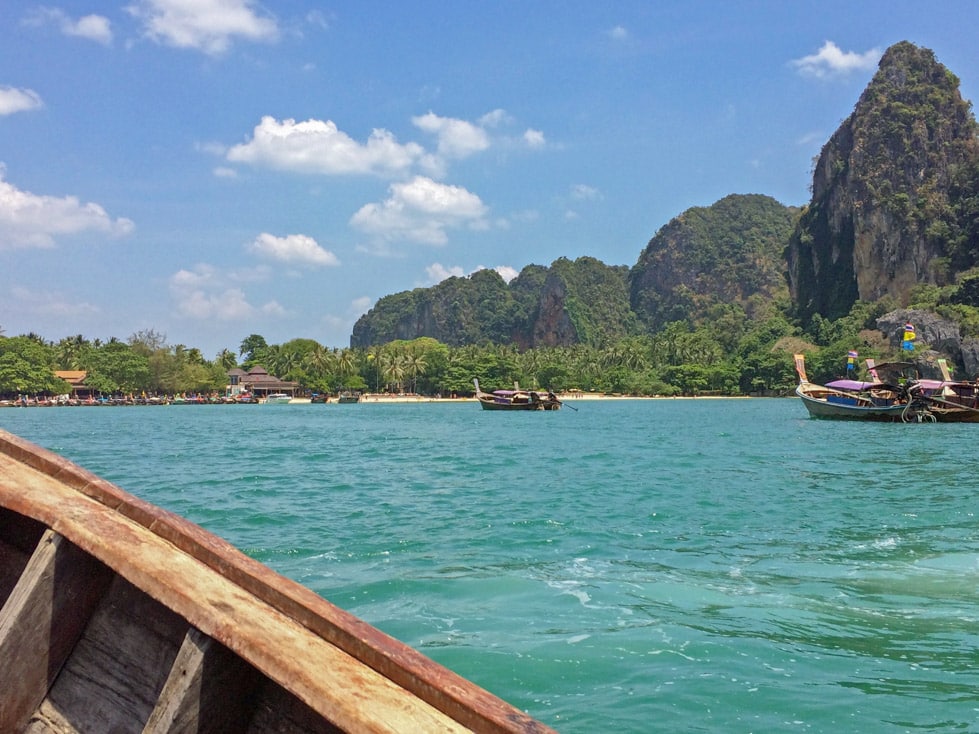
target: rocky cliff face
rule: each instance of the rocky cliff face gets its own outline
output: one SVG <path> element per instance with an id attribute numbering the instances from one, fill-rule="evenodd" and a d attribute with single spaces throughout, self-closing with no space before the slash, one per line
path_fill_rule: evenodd
<path id="1" fill-rule="evenodd" d="M 876 327 L 887 339 L 892 349 L 899 350 L 904 329 L 903 325 L 909 321 L 914 324 L 917 336 L 916 343 L 927 348 L 922 352 L 916 353 L 914 361 L 922 377 L 940 379 L 941 375 L 935 363 L 939 356 L 950 357 L 955 369 L 954 379 L 974 380 L 979 378 L 979 339 L 963 336 L 960 325 L 935 313 L 919 309 L 900 309 L 888 313 L 877 319 Z"/>
<path id="2" fill-rule="evenodd" d="M 935 59 L 932 52 L 903 41 L 887 50 L 874 77 L 851 114 L 823 148 L 814 170 L 812 202 L 801 218 L 787 250 L 789 286 L 799 314 L 805 321 L 817 313 L 832 319 L 846 314 L 857 299 L 871 302 L 888 296 L 899 304 L 907 304 L 911 290 L 920 283 L 943 284 L 949 280 L 950 233 L 961 228 L 951 191 L 957 174 L 975 164 L 978 156 L 976 126 L 969 104 L 960 96 L 957 78 Z"/>
<path id="3" fill-rule="evenodd" d="M 531 334 L 530 347 L 551 347 L 571 345 L 577 343 L 577 332 L 571 320 L 566 307 L 567 297 L 567 287 L 565 281 L 557 274 L 550 272 L 541 290 L 537 311 L 530 328 Z"/>

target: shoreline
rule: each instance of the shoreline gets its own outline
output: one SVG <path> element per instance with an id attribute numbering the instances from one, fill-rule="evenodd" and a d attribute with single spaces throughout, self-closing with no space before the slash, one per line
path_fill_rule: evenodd
<path id="1" fill-rule="evenodd" d="M 594 393 L 570 394 L 561 394 L 556 394 L 562 403 L 569 403 L 595 401 L 654 400 L 706 400 L 729 399 L 745 399 L 751 396 L 729 396 L 719 395 L 697 396 L 641 396 L 611 395 Z M 455 403 L 478 402 L 475 397 L 461 397 L 451 398 L 408 395 L 363 394 L 359 403 Z M 289 403 L 294 404 L 311 402 L 308 398 L 295 398 Z"/>
<path id="2" fill-rule="evenodd" d="M 613 395 L 593 393 L 558 394 L 560 402 L 572 405 L 580 402 L 601 401 L 660 400 L 716 400 L 747 399 L 753 396 L 706 395 L 702 396 L 641 396 Z M 373 394 L 369 393 L 361 396 L 359 404 L 474 403 L 479 401 L 474 397 L 433 397 L 418 395 Z M 10 400 L 0 400 L 0 408 L 43 407 L 98 407 L 109 406 L 114 407 L 135 405 L 131 402 L 78 402 L 64 403 L 45 401 L 37 401 L 32 399 L 28 401 Z M 312 399 L 307 397 L 296 397 L 283 404 L 301 405 L 312 404 Z M 202 401 L 187 401 L 186 405 L 228 404 L 219 402 Z M 159 406 L 179 404 L 167 400 L 144 404 Z M 339 404 L 338 400 L 332 396 L 327 404 Z M 262 399 L 250 404 L 267 404 Z"/>

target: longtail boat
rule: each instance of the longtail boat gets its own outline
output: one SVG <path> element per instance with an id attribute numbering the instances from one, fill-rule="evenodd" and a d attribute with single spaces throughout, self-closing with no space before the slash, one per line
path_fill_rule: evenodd
<path id="1" fill-rule="evenodd" d="M 291 732 L 478 732 L 540 734 L 553 730 L 495 696 L 246 555 L 193 523 L 133 496 L 63 458 L 0 429 L 0 732 L 243 732 L 257 734 Z"/>
<path id="2" fill-rule="evenodd" d="M 492 393 L 483 392 L 480 387 L 478 379 L 474 379 L 475 395 L 482 408 L 486 410 L 559 410 L 563 403 L 552 391 L 541 392 L 532 390 L 522 390 L 516 383 L 514 389 L 497 390 Z"/>
<path id="3" fill-rule="evenodd" d="M 795 392 L 813 418 L 822 418 L 901 422 L 940 422 L 979 423 L 979 388 L 976 384 L 952 380 L 944 360 L 938 360 L 943 374 L 943 380 L 919 379 L 915 365 L 906 361 L 876 365 L 872 359 L 867 359 L 868 369 L 873 381 L 862 381 L 847 379 L 834 380 L 823 385 L 810 382 L 807 378 L 803 354 L 795 354 L 795 367 L 800 380 Z"/>
<path id="4" fill-rule="evenodd" d="M 825 385 L 810 382 L 806 373 L 804 355 L 795 353 L 794 361 L 799 381 L 796 392 L 812 418 L 820 418 L 896 422 L 909 422 L 921 420 L 924 407 L 912 405 L 907 393 L 896 386 L 891 386 L 880 383 L 857 383 L 853 381 L 839 381 Z"/>

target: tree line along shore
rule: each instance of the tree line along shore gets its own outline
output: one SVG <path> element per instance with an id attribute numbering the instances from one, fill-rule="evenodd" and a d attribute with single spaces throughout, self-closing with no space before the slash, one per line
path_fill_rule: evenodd
<path id="1" fill-rule="evenodd" d="M 602 347 L 583 345 L 518 350 L 514 345 L 485 344 L 451 347 L 426 336 L 368 348 L 328 348 L 311 339 L 299 338 L 280 344 L 268 344 L 262 336 L 252 335 L 242 341 L 236 353 L 225 348 L 209 361 L 197 348 L 167 344 L 165 337 L 151 330 L 135 333 L 127 339 L 89 340 L 79 335 L 52 342 L 34 334 L 0 337 L 0 400 L 46 399 L 73 394 L 71 385 L 55 373 L 69 371 L 82 372 L 89 397 L 155 404 L 159 401 L 193 398 L 197 402 L 221 402 L 231 397 L 229 374 L 261 367 L 279 380 L 293 384 L 292 397 L 334 396 L 345 391 L 374 395 L 471 398 L 474 377 L 487 389 L 521 387 L 552 390 L 559 394 L 645 397 L 779 395 L 790 393 L 797 383 L 791 354 L 804 351 L 814 377 L 843 374 L 848 353 L 859 344 L 861 355 L 883 361 L 901 354 L 896 343 L 871 328 L 880 314 L 872 304 L 862 304 L 844 318 L 821 324 L 820 334 L 805 333 L 776 310 L 764 321 L 739 324 L 724 319 L 694 328 L 685 322 L 668 323 L 657 335 L 628 337 Z M 928 351 L 927 343 L 915 344 L 916 354 Z"/>

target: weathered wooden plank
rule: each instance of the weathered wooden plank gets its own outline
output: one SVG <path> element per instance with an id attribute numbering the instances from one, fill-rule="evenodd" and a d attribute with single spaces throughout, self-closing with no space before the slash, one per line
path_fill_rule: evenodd
<path id="1" fill-rule="evenodd" d="M 28 554 L 32 553 L 44 532 L 47 528 L 42 524 L 31 518 L 0 507 L 0 539 L 17 548 L 22 552 Z"/>
<path id="2" fill-rule="evenodd" d="M 0 608 L 5 603 L 23 572 L 31 555 L 25 553 L 15 546 L 7 543 L 0 537 Z"/>
<path id="3" fill-rule="evenodd" d="M 185 637 L 172 667 L 167 681 L 142 734 L 216 734 L 224 732 L 244 732 L 252 716 L 256 701 L 255 693 L 263 679 L 257 671 L 216 641 L 192 628 Z"/>
<path id="4" fill-rule="evenodd" d="M 341 730 L 333 726 L 311 708 L 271 681 L 266 681 L 266 686 L 259 692 L 255 714 L 246 734 L 341 734 Z M 405 732 L 411 731 L 406 724 Z"/>
<path id="5" fill-rule="evenodd" d="M 188 627 L 186 621 L 121 578 L 116 577 L 54 683 L 47 698 L 40 704 L 38 719 L 53 723 L 67 731 L 94 732 L 139 733 L 152 712 Z"/>
<path id="6" fill-rule="evenodd" d="M 111 570 L 56 533 L 48 530 L 42 538 L 18 582 L 0 612 L 0 694 L 0 731 L 20 731 L 45 696 L 80 636 L 112 576 Z"/>
<path id="7" fill-rule="evenodd" d="M 24 570 L 45 529 L 44 525 L 28 518 L 0 507 L 0 608 L 4 604 Z"/>

